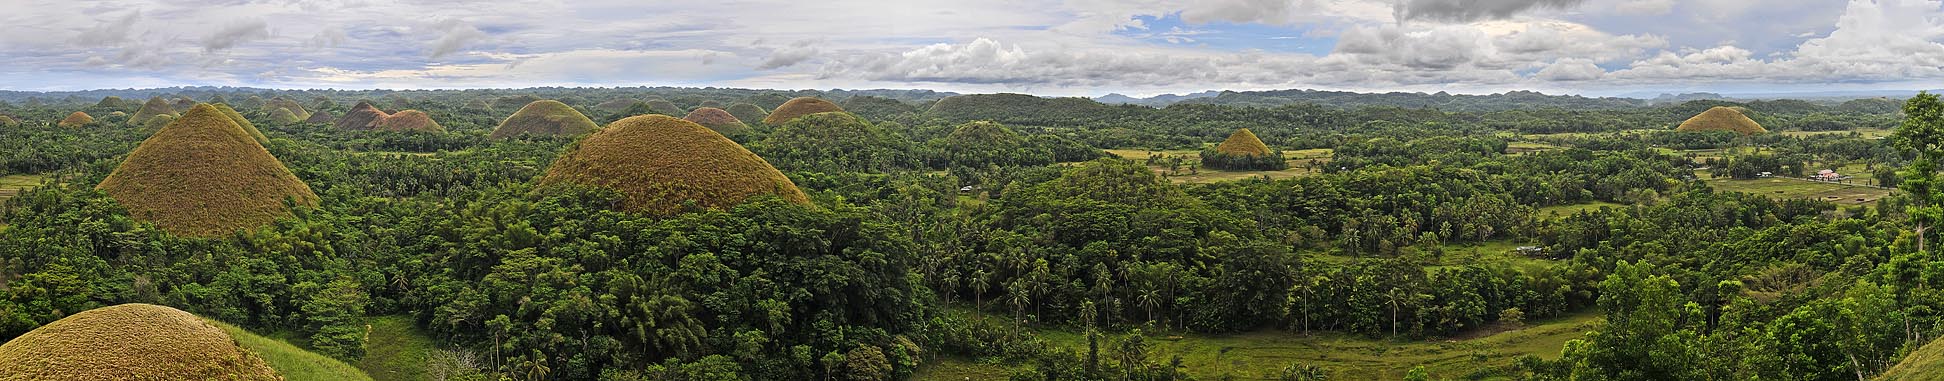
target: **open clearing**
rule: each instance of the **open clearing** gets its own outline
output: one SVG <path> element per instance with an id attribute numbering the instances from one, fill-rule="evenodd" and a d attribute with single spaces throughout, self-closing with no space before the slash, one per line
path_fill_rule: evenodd
<path id="1" fill-rule="evenodd" d="M 274 369 L 289 381 L 342 381 L 373 380 L 362 371 L 343 362 L 330 357 L 305 350 L 284 340 L 258 335 L 230 324 L 204 319 L 225 331 L 242 346 L 257 353 L 261 357 Z"/>
<path id="2" fill-rule="evenodd" d="M 1815 199 L 1827 201 L 1840 205 L 1870 205 L 1893 192 L 1889 189 L 1858 185 L 1850 185 L 1791 178 L 1770 178 L 1741 180 L 1726 178 L 1707 179 L 1709 185 L 1719 191 L 1742 192 L 1761 195 L 1776 199 Z"/>
<path id="3" fill-rule="evenodd" d="M 1535 212 L 1534 216 L 1540 219 L 1555 219 L 1568 217 L 1583 212 L 1588 212 L 1597 211 L 1603 208 L 1625 208 L 1625 205 L 1610 202 L 1598 201 L 1589 203 L 1572 205 L 1561 205 L 1542 207 Z"/>
<path id="4" fill-rule="evenodd" d="M 47 175 L 12 175 L 8 176 L 0 176 L 0 202 L 7 200 L 30 188 L 40 186 L 45 179 Z"/>
<path id="5" fill-rule="evenodd" d="M 1338 333 L 1319 333 L 1307 336 L 1289 331 L 1268 330 L 1226 335 L 1149 336 L 1150 352 L 1156 361 L 1166 363 L 1172 356 L 1181 355 L 1187 372 L 1199 379 L 1272 379 L 1283 368 L 1294 363 L 1324 367 L 1334 379 L 1400 379 L 1413 367 L 1423 365 L 1435 378 L 1466 379 L 1475 373 L 1483 379 L 1505 379 L 1488 371 L 1508 366 L 1520 356 L 1533 355 L 1555 359 L 1566 342 L 1580 337 L 1600 323 L 1599 313 L 1584 313 L 1539 321 L 1520 329 L 1489 327 L 1473 338 L 1420 341 L 1395 341 Z M 929 363 L 914 376 L 913 380 L 978 380 L 1001 379 L 1009 372 L 1009 366 L 961 358 L 943 357 Z M 1041 336 L 1057 345 L 1083 353 L 1087 346 L 1084 334 L 1066 331 L 1040 331 Z M 1102 339 L 1117 340 L 1124 334 L 1107 334 Z"/>
<path id="6" fill-rule="evenodd" d="M 370 334 L 365 343 L 366 354 L 357 366 L 377 381 L 415 381 L 430 380 L 425 369 L 437 346 L 431 338 L 418 328 L 409 316 L 384 316 L 370 318 L 367 322 L 370 326 Z"/>
<path id="7" fill-rule="evenodd" d="M 1292 178 L 1321 172 L 1321 165 L 1329 161 L 1334 152 L 1330 149 L 1288 150 L 1283 152 L 1290 168 L 1280 171 L 1235 171 L 1213 170 L 1204 168 L 1191 172 L 1188 168 L 1190 164 L 1200 165 L 1200 151 L 1188 150 L 1166 150 L 1110 149 L 1105 152 L 1130 160 L 1144 161 L 1155 155 L 1159 155 L 1163 158 L 1180 158 L 1184 160 L 1178 170 L 1159 163 L 1149 166 L 1158 174 L 1162 174 L 1176 183 L 1188 183 L 1203 184 L 1266 177 L 1273 180 Z"/>

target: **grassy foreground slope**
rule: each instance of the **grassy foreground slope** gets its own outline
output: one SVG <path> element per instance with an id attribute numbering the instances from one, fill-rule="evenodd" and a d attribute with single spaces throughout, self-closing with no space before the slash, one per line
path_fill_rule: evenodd
<path id="1" fill-rule="evenodd" d="M 241 346 L 254 352 L 282 375 L 288 381 L 306 381 L 311 380 L 324 381 L 345 380 L 350 381 L 373 380 L 361 370 L 348 364 L 333 358 L 305 350 L 282 340 L 258 335 L 236 326 L 221 322 L 205 319 L 205 321 L 224 330 Z"/>
<path id="2" fill-rule="evenodd" d="M 373 379 L 380 381 L 413 381 L 430 380 L 425 369 L 438 345 L 416 326 L 410 316 L 385 316 L 369 318 L 370 333 L 365 343 L 366 356 L 356 365 Z"/>

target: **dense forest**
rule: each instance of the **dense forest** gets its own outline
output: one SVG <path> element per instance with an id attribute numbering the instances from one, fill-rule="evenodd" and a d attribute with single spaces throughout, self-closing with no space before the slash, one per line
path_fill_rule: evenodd
<path id="1" fill-rule="evenodd" d="M 1340 334 L 1399 343 L 1438 340 L 1578 314 L 1597 315 L 1602 324 L 1545 355 L 1435 375 L 1419 367 L 1406 378 L 1563 380 L 1868 379 L 1944 333 L 1944 264 L 1927 241 L 1944 210 L 1935 164 L 1944 158 L 1944 107 L 1935 96 L 1840 103 L 1698 101 L 1668 104 L 1517 93 L 1499 97 L 1395 96 L 1303 92 L 1230 93 L 1158 108 L 1070 98 L 880 91 L 784 92 L 726 89 L 620 88 L 381 92 L 187 88 L 123 94 L 5 94 L 0 112 L 21 123 L 0 128 L 0 176 L 34 175 L 37 183 L 0 206 L 0 342 L 79 311 L 130 302 L 162 304 L 252 329 L 286 333 L 304 348 L 347 361 L 364 358 L 371 316 L 404 316 L 438 342 L 455 380 L 906 380 L 935 363 L 968 359 L 1003 366 L 1014 380 L 1165 380 L 1208 374 L 1156 349 L 1167 336 L 1269 332 L 1293 336 Z M 580 145 L 577 136 L 491 137 L 500 121 L 534 100 L 555 99 L 601 124 L 640 114 L 680 115 L 697 108 L 749 104 L 771 112 L 798 96 L 825 97 L 849 112 L 817 113 L 771 126 L 752 119 L 739 142 L 803 188 L 808 205 L 770 196 L 671 215 L 629 213 L 616 189 L 537 182 L 561 154 Z M 268 138 L 265 147 L 320 199 L 267 226 L 214 237 L 181 237 L 140 219 L 98 187 L 158 125 L 138 119 L 147 96 L 231 105 Z M 1276 152 L 1273 163 L 1240 170 L 1233 181 L 1183 182 L 1122 151 L 1205 151 L 1244 128 Z M 1895 193 L 1865 205 L 1717 189 L 1718 179 L 1796 177 L 1847 165 Z M 278 115 L 275 99 L 293 100 L 308 111 L 344 115 L 362 101 L 386 110 L 422 110 L 443 132 L 352 130 Z M 1738 107 L 1774 134 L 1673 131 L 1682 120 L 1716 106 Z M 1297 360 L 1269 372 L 1288 380 L 1364 379 L 1352 365 Z M 1486 260 L 1463 259 L 1455 248 L 1504 243 L 1522 247 Z M 1283 151 L 1328 150 L 1314 161 L 1284 163 Z M 78 110 L 96 118 L 84 127 L 59 127 L 56 122 Z M 1048 332 L 1077 333 L 1085 345 L 1063 345 Z"/>

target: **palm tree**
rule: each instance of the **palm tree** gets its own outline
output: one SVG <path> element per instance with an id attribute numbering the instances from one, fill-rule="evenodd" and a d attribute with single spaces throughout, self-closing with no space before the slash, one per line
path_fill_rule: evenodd
<path id="1" fill-rule="evenodd" d="M 1151 323 L 1155 321 L 1154 315 L 1154 311 L 1160 304 L 1162 298 L 1159 290 L 1154 289 L 1150 289 L 1139 295 L 1139 301 L 1146 309 L 1149 317 L 1148 321 Z"/>
<path id="2" fill-rule="evenodd" d="M 989 279 L 989 275 L 985 270 L 981 269 L 975 271 L 971 280 L 971 284 L 975 297 L 975 318 L 983 321 L 982 314 L 983 307 L 982 300 L 982 292 L 990 287 Z"/>

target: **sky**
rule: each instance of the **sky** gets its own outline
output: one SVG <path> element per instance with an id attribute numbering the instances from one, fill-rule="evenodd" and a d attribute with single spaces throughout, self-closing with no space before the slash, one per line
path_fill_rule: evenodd
<path id="1" fill-rule="evenodd" d="M 1517 90 L 1589 95 L 1698 92 L 1755 93 L 1929 89 L 1944 85 L 1944 0 L 762 0 L 494 0 L 394 1 L 360 0 L 227 0 L 175 1 L 0 0 L 0 90 L 70 90 L 183 86 L 242 86 L 276 88 L 399 89 L 662 86 L 797 89 L 926 89 L 967 93 L 1016 92 L 1053 96 L 1149 95 L 1217 90 L 1319 89 L 1374 92 L 1407 91 L 1483 94 Z"/>

